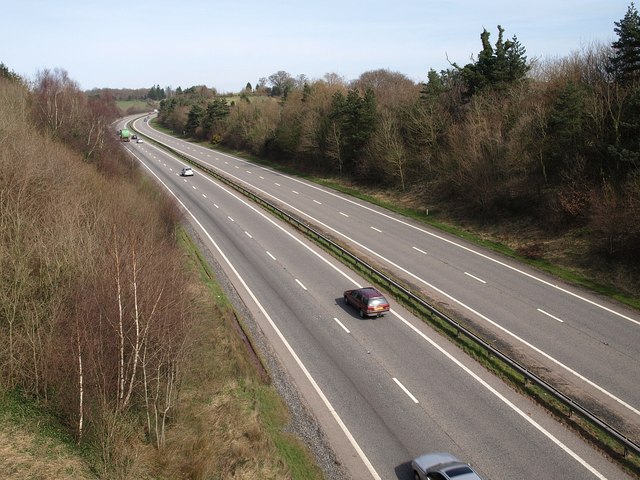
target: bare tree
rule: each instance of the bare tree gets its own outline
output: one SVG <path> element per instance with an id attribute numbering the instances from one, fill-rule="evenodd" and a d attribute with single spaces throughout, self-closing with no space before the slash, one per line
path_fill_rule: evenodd
<path id="1" fill-rule="evenodd" d="M 272 95 L 277 96 L 285 95 L 290 89 L 294 87 L 295 83 L 295 79 L 287 72 L 281 70 L 269 76 L 268 80 L 272 87 Z"/>
<path id="2" fill-rule="evenodd" d="M 337 73 L 332 72 L 330 73 L 326 73 L 323 77 L 324 81 L 330 86 L 338 86 L 346 89 L 347 85 L 347 82 L 345 78 Z"/>
<path id="3" fill-rule="evenodd" d="M 397 120 L 389 115 L 384 115 L 379 120 L 378 126 L 373 143 L 378 157 L 382 158 L 389 165 L 392 176 L 398 179 L 402 190 L 406 190 L 406 171 L 408 160 L 398 125 Z"/>
<path id="4" fill-rule="evenodd" d="M 34 88 L 34 93 L 40 122 L 48 128 L 54 136 L 62 135 L 62 128 L 69 128 L 71 124 L 80 120 L 80 111 L 83 98 L 77 83 L 70 79 L 66 70 L 56 68 L 53 71 L 46 69 L 37 73 Z"/>

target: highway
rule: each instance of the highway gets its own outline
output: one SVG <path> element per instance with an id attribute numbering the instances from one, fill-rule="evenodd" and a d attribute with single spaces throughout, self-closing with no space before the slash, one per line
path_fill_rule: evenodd
<path id="1" fill-rule="evenodd" d="M 529 267 L 377 207 L 296 178 L 254 165 L 243 160 L 179 140 L 159 132 L 141 120 L 135 124 L 145 134 L 157 139 L 238 181 L 273 202 L 313 224 L 422 291 L 426 297 L 457 313 L 507 353 L 578 402 L 601 412 L 612 425 L 637 442 L 640 437 L 640 316 L 637 312 L 611 301 L 569 285 Z"/>
<path id="2" fill-rule="evenodd" d="M 366 282 L 239 195 L 196 171 L 195 177 L 181 178 L 178 173 L 183 164 L 149 143 L 125 145 L 153 178 L 172 194 L 228 274 L 264 332 L 331 438 L 335 451 L 354 478 L 411 478 L 407 463 L 417 455 L 429 451 L 449 451 L 471 463 L 486 478 L 589 478 L 629 478 L 537 407 L 494 378 L 419 320 L 392 302 L 392 312 L 381 319 L 362 320 L 342 303 L 342 291 Z M 370 220 L 388 218 L 332 193 L 300 182 L 285 200 L 294 210 L 312 204 L 329 209 L 332 201 L 349 223 L 363 229 Z M 276 190 L 297 180 L 205 150 L 197 154 L 226 166 L 233 175 L 243 173 L 272 184 Z M 422 241 L 414 245 L 426 252 L 423 262 L 444 263 L 435 246 L 428 246 L 420 231 L 404 226 Z M 392 234 L 397 247 L 414 243 L 399 231 L 404 224 L 390 216 L 397 228 Z M 365 237 L 375 238 L 390 228 L 380 220 Z M 484 286 L 479 279 L 482 274 L 465 267 L 463 275 Z M 385 241 L 362 244 L 357 240 L 358 248 L 371 252 Z M 478 262 L 482 257 L 456 246 L 459 256 L 468 256 Z M 145 130 L 141 120 L 135 128 Z M 319 217 L 321 210 L 309 211 Z"/>

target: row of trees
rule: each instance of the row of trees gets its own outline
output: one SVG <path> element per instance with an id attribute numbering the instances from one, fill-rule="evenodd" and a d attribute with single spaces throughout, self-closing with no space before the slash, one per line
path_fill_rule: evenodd
<path id="1" fill-rule="evenodd" d="M 498 25 L 498 38 L 493 45 L 486 29 L 480 36 L 482 48 L 474 61 L 439 72 L 431 70 L 425 83 L 417 84 L 400 73 L 381 70 L 366 72 L 350 83 L 333 73 L 314 81 L 280 72 L 262 80 L 278 97 L 251 96 L 247 89 L 225 108 L 223 99 L 193 94 L 175 96 L 161 104 L 159 122 L 179 133 L 244 150 L 305 171 L 335 175 L 370 186 L 418 192 L 426 205 L 438 205 L 473 216 L 495 219 L 526 216 L 548 229 L 583 226 L 592 227 L 594 247 L 609 255 L 634 256 L 640 246 L 640 227 L 637 212 L 640 207 L 640 178 L 638 168 L 640 149 L 640 19 L 633 3 L 622 20 L 614 24 L 618 40 L 611 45 L 593 45 L 562 59 L 530 63 L 517 37 L 505 41 L 503 28 Z"/>
<path id="2" fill-rule="evenodd" d="M 0 71 L 0 187 L 0 389 L 18 390 L 49 407 L 72 429 L 77 439 L 98 445 L 105 470 L 121 460 L 124 470 L 133 453 L 124 448 L 143 430 L 151 444 L 163 446 L 167 423 L 175 412 L 193 312 L 192 289 L 174 241 L 174 229 L 180 217 L 174 203 L 159 194 L 142 190 L 129 180 L 138 172 L 117 142 L 111 123 L 118 113 L 108 94 L 87 98 L 63 70 L 39 72 L 30 90 L 3 65 Z M 115 475 L 114 471 L 105 471 L 105 477 Z"/>
<path id="3" fill-rule="evenodd" d="M 95 88 L 86 92 L 87 96 L 91 97 L 108 95 L 118 101 L 145 100 L 150 100 L 159 101 L 166 98 L 172 94 L 172 90 L 170 87 L 162 88 L 158 83 L 149 89 L 141 88 L 137 89 L 127 88 Z"/>

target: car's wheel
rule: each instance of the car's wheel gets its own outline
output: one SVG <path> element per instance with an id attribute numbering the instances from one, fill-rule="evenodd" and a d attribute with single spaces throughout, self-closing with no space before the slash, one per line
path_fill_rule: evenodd
<path id="1" fill-rule="evenodd" d="M 414 470 L 414 480 L 421 480 L 419 475 L 418 472 Z"/>
<path id="2" fill-rule="evenodd" d="M 365 314 L 363 310 L 361 308 L 359 312 L 361 318 L 365 318 Z"/>
<path id="3" fill-rule="evenodd" d="M 349 305 L 349 301 L 347 296 L 345 294 L 344 299 L 344 303 L 347 305 Z"/>

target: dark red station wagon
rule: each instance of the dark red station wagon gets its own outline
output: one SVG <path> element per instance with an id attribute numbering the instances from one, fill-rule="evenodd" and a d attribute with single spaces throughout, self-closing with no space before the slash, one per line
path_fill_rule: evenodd
<path id="1" fill-rule="evenodd" d="M 378 316 L 378 317 L 389 311 L 390 306 L 387 300 L 378 290 L 373 287 L 365 287 L 357 289 L 347 290 L 344 293 L 344 301 L 346 305 L 352 305 L 358 310 L 361 317 Z"/>

